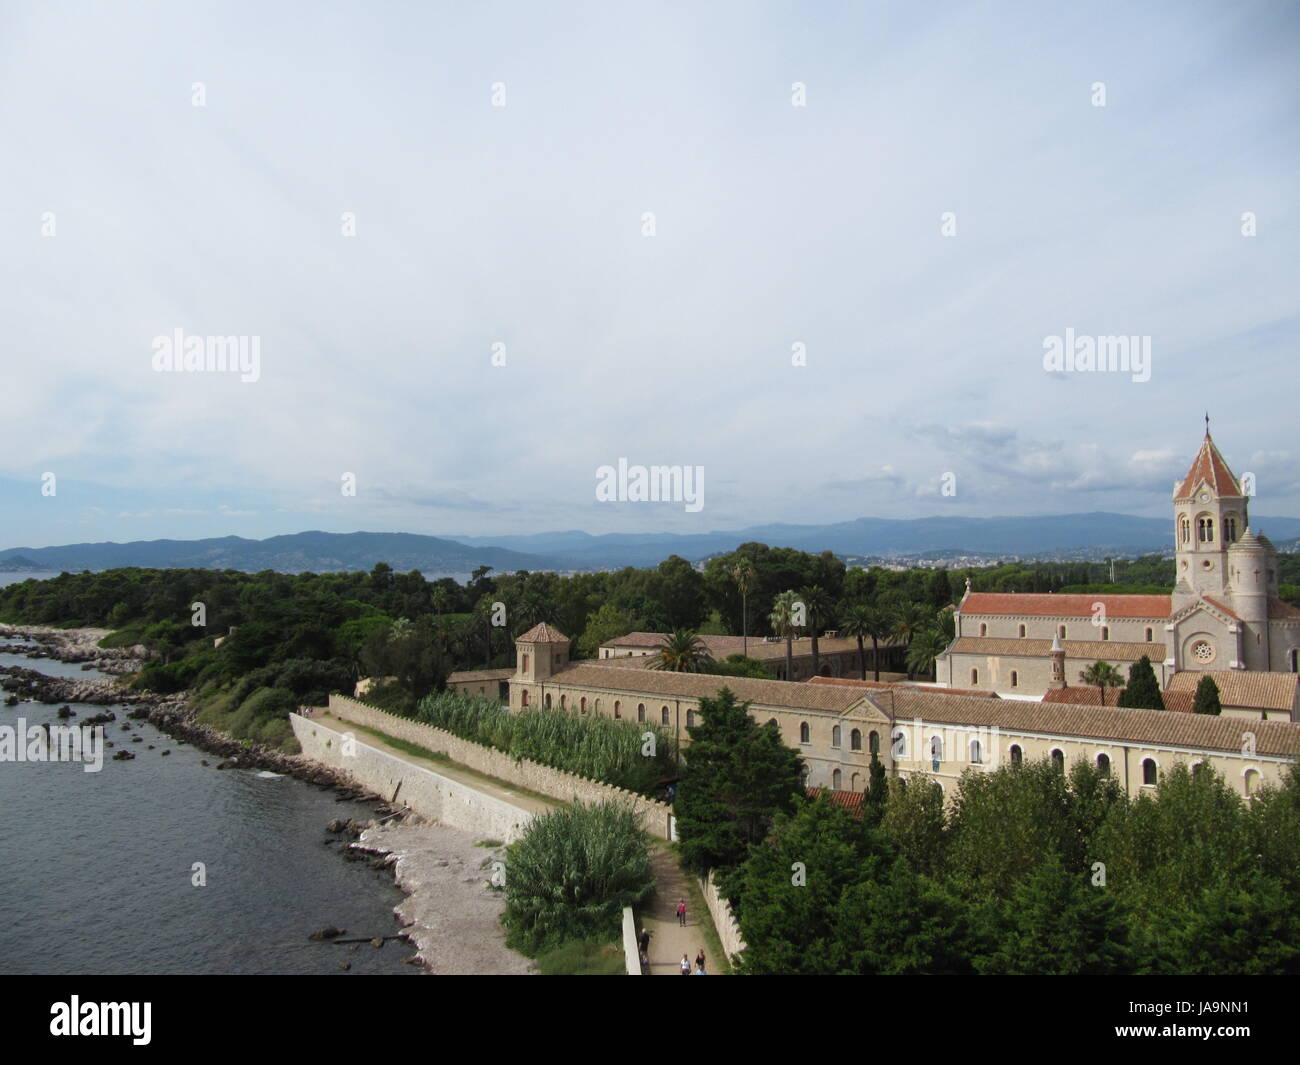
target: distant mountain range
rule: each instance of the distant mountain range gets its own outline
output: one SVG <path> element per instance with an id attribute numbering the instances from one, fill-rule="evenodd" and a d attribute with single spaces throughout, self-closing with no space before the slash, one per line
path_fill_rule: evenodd
<path id="1" fill-rule="evenodd" d="M 488 537 L 443 538 L 416 534 L 364 532 L 342 534 L 313 531 L 255 540 L 233 536 L 198 540 L 159 540 L 0 550 L 0 572 L 100 570 L 125 566 L 331 572 L 369 569 L 382 560 L 400 572 L 467 573 L 484 564 L 499 572 L 525 570 L 586 570 L 655 565 L 674 553 L 695 562 L 751 541 L 815 552 L 830 550 L 841 556 L 892 558 L 1000 557 L 1129 556 L 1172 549 L 1172 525 L 1169 520 L 1103 513 L 1059 516 L 980 518 L 948 517 L 909 519 L 864 518 L 827 525 L 766 524 L 736 531 L 695 534 L 592 534 L 574 531 Z M 1281 549 L 1295 549 L 1300 533 L 1300 518 L 1257 518 L 1251 526 L 1268 534 Z"/>

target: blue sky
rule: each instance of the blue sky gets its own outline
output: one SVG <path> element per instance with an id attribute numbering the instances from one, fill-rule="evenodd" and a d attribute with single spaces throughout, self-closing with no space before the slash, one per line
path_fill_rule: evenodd
<path id="1" fill-rule="evenodd" d="M 5 447 L 0 448 L 0 545 L 363 529 L 486 535 L 559 529 L 701 531 L 772 521 L 1115 510 L 1159 516 L 1199 444 L 1204 409 L 1232 468 L 1257 474 L 1259 514 L 1300 515 L 1295 422 L 1300 164 L 1300 7 L 1288 3 L 1106 5 L 982 4 L 0 4 L 0 141 L 6 148 L 0 211 Z M 628 461 L 704 466 L 705 507 L 596 501 L 596 468 Z M 1065 333 L 1151 337 L 1151 376 L 1044 372 L 1043 342 Z M 259 338 L 261 377 L 153 371 L 153 337 L 184 333 Z M 1242 236 L 1242 213 L 1254 212 L 1257 236 Z M 806 85 L 806 107 L 791 106 L 793 83 Z M 355 213 L 356 237 L 341 235 L 343 213 Z M 340 493 L 342 474 L 356 474 L 356 496 Z M 57 475 L 57 494 L 40 494 L 45 472 Z"/>

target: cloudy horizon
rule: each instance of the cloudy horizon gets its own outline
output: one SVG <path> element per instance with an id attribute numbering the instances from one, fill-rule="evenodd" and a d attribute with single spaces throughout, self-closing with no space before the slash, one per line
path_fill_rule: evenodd
<path id="1" fill-rule="evenodd" d="M 1256 475 L 1258 514 L 1300 517 L 1294 406 L 1300 258 L 1296 255 L 1300 12 L 1285 3 L 1110 5 L 1049 12 L 1033 4 L 717 5 L 475 5 L 46 5 L 0 2 L 0 133 L 9 149 L 1 208 L 7 447 L 0 449 L 0 548 L 94 541 L 377 530 L 478 537 L 558 530 L 683 533 L 883 517 L 1039 515 L 1105 511 L 1160 517 L 1202 441 L 1204 413 L 1232 471 Z M 620 462 L 703 468 L 703 505 L 601 501 L 597 471 Z M 1150 372 L 1049 371 L 1043 356 L 1053 336 L 1147 338 Z M 256 338 L 257 372 L 160 372 L 157 341 L 183 336 Z"/>

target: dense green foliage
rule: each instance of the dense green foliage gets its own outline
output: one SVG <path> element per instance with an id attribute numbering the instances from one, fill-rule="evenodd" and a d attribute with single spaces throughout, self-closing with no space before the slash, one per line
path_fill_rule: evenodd
<path id="1" fill-rule="evenodd" d="M 1160 686 L 1149 658 L 1144 655 L 1130 667 L 1127 683 L 1119 695 L 1117 705 L 1125 708 L 1165 710 Z"/>
<path id="2" fill-rule="evenodd" d="M 749 703 L 739 703 L 729 688 L 722 688 L 715 698 L 702 697 L 696 725 L 687 728 L 692 741 L 686 752 L 686 767 L 674 804 L 683 863 L 700 874 L 713 867 L 734 867 L 745 855 L 749 847 L 764 840 L 776 814 L 792 809 L 795 798 L 802 791 L 800 754 L 784 745 L 776 724 L 759 725 L 749 713 Z"/>
<path id="3" fill-rule="evenodd" d="M 891 781 L 883 818 L 857 821 L 824 800 L 799 800 L 729 879 L 747 948 L 740 969 L 748 973 L 1300 974 L 1300 769 L 1293 768 L 1284 784 L 1245 803 L 1213 771 L 1176 766 L 1152 792 L 1130 801 L 1114 780 L 1079 762 L 1065 775 L 1046 760 L 963 776 L 953 802 L 945 809 L 937 786 L 923 778 Z"/>
<path id="4" fill-rule="evenodd" d="M 532 956 L 574 940 L 609 940 L 619 934 L 623 906 L 642 906 L 653 892 L 648 836 L 630 809 L 612 802 L 583 807 L 580 803 L 538 817 L 529 823 L 521 838 L 507 849 L 505 876 L 506 909 L 502 919 L 508 931 L 507 943 Z"/>
<path id="5" fill-rule="evenodd" d="M 671 736 L 655 725 L 571 711 L 535 709 L 511 713 L 495 698 L 463 695 L 445 692 L 423 698 L 414 714 L 416 719 L 466 739 L 492 747 L 518 758 L 523 758 L 655 797 L 663 790 L 664 782 L 676 775 Z"/>
<path id="6" fill-rule="evenodd" d="M 1203 675 L 1198 684 L 1194 697 L 1193 708 L 1193 713 L 1219 716 L 1222 710 L 1218 685 L 1210 675 Z"/>

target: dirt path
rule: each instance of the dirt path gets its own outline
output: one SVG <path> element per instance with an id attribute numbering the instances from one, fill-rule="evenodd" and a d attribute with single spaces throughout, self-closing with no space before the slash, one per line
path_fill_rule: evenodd
<path id="1" fill-rule="evenodd" d="M 638 916 L 641 926 L 651 932 L 649 975 L 680 975 L 680 962 L 683 954 L 687 955 L 693 967 L 695 956 L 706 943 L 700 920 L 711 920 L 706 912 L 702 913 L 694 906 L 687 876 L 681 869 L 675 857 L 666 847 L 657 844 L 652 851 L 652 868 L 656 883 L 655 895 L 649 907 Z M 687 923 L 685 927 L 680 925 L 676 910 L 679 899 L 687 900 Z"/>

